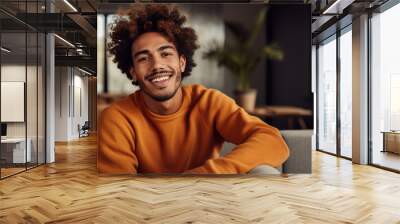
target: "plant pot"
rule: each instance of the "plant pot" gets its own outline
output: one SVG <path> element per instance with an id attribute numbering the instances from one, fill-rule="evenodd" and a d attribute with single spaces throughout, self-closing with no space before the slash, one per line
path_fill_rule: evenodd
<path id="1" fill-rule="evenodd" d="M 235 90 L 234 93 L 236 103 L 247 111 L 254 111 L 256 102 L 257 90 L 255 89 L 250 89 L 246 91 L 243 91 Z"/>

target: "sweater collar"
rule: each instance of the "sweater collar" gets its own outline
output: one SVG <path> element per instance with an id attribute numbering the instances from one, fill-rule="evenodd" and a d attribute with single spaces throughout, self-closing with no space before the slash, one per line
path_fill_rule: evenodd
<path id="1" fill-rule="evenodd" d="M 143 96 L 143 92 L 144 91 L 140 90 L 135 95 L 135 100 L 138 104 L 140 110 L 148 116 L 155 119 L 160 120 L 170 120 L 182 115 L 186 112 L 190 101 L 189 92 L 190 87 L 186 86 L 182 86 L 182 95 L 183 93 L 182 103 L 177 111 L 171 114 L 165 115 L 159 114 L 152 111 L 147 107 L 144 101 Z"/>

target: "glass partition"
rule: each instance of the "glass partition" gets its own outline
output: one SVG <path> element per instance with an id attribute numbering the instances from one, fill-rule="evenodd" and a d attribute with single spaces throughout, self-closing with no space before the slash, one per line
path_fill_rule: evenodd
<path id="1" fill-rule="evenodd" d="M 0 45 L 1 49 L 0 64 L 0 88 L 1 96 L 0 100 L 1 122 L 0 167 L 0 178 L 4 178 L 36 166 L 45 163 L 45 70 L 44 68 L 46 55 L 45 50 L 45 35 L 35 28 L 23 22 L 27 13 L 38 13 L 43 11 L 44 1 L 1 1 L 0 6 Z M 8 13 L 8 10 L 14 10 L 13 13 Z"/>
<path id="2" fill-rule="evenodd" d="M 31 154 L 29 141 L 27 145 L 26 107 L 27 71 L 26 60 L 27 62 L 27 41 L 25 32 L 3 32 L 1 35 L 2 56 L 1 57 L 1 105 L 1 122 L 3 131 L 1 142 L 1 157 L 2 163 L 1 169 L 2 178 L 22 171 L 26 170 L 26 162 L 30 162 Z"/>
<path id="3" fill-rule="evenodd" d="M 332 36 L 331 38 L 320 44 L 317 51 L 318 57 L 318 130 L 317 134 L 318 138 L 318 144 L 317 148 L 322 151 L 336 154 L 336 134 L 337 130 L 336 119 L 336 79 L 337 75 L 336 68 L 336 36 Z"/>

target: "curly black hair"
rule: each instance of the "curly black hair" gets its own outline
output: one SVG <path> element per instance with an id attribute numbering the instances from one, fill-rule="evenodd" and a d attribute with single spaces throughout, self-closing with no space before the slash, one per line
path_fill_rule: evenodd
<path id="1" fill-rule="evenodd" d="M 179 55 L 183 55 L 186 59 L 186 65 L 185 70 L 182 74 L 182 78 L 190 75 L 192 70 L 196 65 L 193 59 L 194 52 L 199 47 L 197 43 L 197 36 L 193 28 L 182 26 L 186 21 L 186 17 L 179 12 L 178 9 L 165 5 L 151 5 L 145 5 L 137 6 L 128 13 L 129 19 L 121 17 L 112 24 L 110 36 L 112 40 L 108 44 L 109 53 L 114 56 L 113 62 L 117 63 L 118 68 L 131 80 L 130 70 L 134 65 L 131 51 L 133 42 L 141 35 L 147 32 L 158 32 L 164 36 L 176 46 Z M 138 81 L 133 81 L 133 85 L 138 85 Z"/>

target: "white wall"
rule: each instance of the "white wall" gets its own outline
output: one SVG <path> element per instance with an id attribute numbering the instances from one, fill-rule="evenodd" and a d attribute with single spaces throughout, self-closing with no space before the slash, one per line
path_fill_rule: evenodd
<path id="1" fill-rule="evenodd" d="M 7 65 L 2 65 L 1 68 L 1 81 L 4 82 L 10 81 L 12 82 L 16 81 L 21 82 L 26 82 L 25 78 L 26 70 L 25 72 L 26 68 L 25 65 L 14 64 L 11 64 Z M 8 137 L 25 137 L 25 123 L 23 122 L 7 122 L 7 133 Z M 1 108 L 1 111 L 9 109 L 7 108 Z M 28 68 L 29 71 L 32 68 Z M 4 97 L 3 95 L 2 98 Z"/>
<path id="2" fill-rule="evenodd" d="M 1 69 L 1 81 L 22 82 L 26 83 L 26 107 L 24 102 L 22 114 L 26 112 L 26 121 L 20 122 L 7 122 L 7 137 L 12 138 L 14 137 L 19 138 L 25 138 L 25 134 L 29 140 L 30 138 L 32 161 L 35 162 L 38 157 L 40 163 L 44 163 L 44 136 L 45 132 L 44 127 L 45 123 L 44 112 L 44 75 L 42 71 L 42 67 L 38 67 L 30 65 L 25 66 L 25 64 L 15 63 L 11 63 L 9 64 L 2 64 Z M 2 111 L 11 110 L 11 108 L 1 108 Z M 2 96 L 3 98 L 8 96 Z"/>
<path id="3" fill-rule="evenodd" d="M 68 96 L 70 80 L 69 73 L 69 69 L 66 67 L 56 67 L 55 70 L 55 141 L 68 141 L 68 132 L 69 132 L 68 128 L 69 108 L 69 94 Z"/>
<path id="4" fill-rule="evenodd" d="M 88 99 L 88 77 L 86 76 L 84 77 L 80 75 L 84 74 L 75 69 L 74 72 L 74 83 L 73 81 L 74 90 L 72 98 L 74 101 L 73 103 L 74 107 L 72 110 L 72 118 L 71 128 L 72 126 L 71 134 L 73 138 L 78 138 L 79 136 L 78 127 L 78 123 L 81 127 L 83 125 L 85 121 L 88 121 L 88 104 L 89 106 Z"/>
<path id="5" fill-rule="evenodd" d="M 88 78 L 81 72 L 78 69 L 70 67 L 56 67 L 56 77 L 55 108 L 55 131 L 55 141 L 67 141 L 79 138 L 78 128 L 78 124 L 83 125 L 88 119 Z M 80 114 L 80 109 L 82 110 Z"/>
<path id="6" fill-rule="evenodd" d="M 31 73 L 33 69 L 37 69 L 32 66 L 25 67 L 25 63 L 24 65 L 16 64 L 6 64 L 1 66 L 1 81 L 13 81 L 24 82 L 26 83 L 25 77 L 26 73 L 26 68 L 28 72 L 29 75 Z M 7 122 L 7 136 L 10 137 L 25 137 L 25 122 Z M 36 88 L 34 92 L 28 92 L 26 96 L 31 97 L 36 96 Z M 29 116 L 31 114 L 28 114 L 28 122 L 29 121 L 33 120 Z M 1 108 L 1 110 L 7 110 L 7 108 Z M 29 103 L 31 100 L 27 99 Z M 32 89 L 27 89 L 30 90 L 34 90 Z"/>
<path id="7" fill-rule="evenodd" d="M 212 60 L 203 59 L 203 54 L 209 50 L 211 44 L 215 42 L 224 46 L 225 38 L 224 24 L 221 18 L 222 12 L 222 6 L 214 5 L 214 7 L 210 7 L 207 5 L 185 5 L 184 10 L 189 15 L 188 17 L 187 26 L 192 27 L 198 36 L 199 49 L 197 49 L 194 55 L 194 60 L 197 65 L 192 71 L 191 75 L 183 80 L 185 84 L 191 84 L 198 83 L 210 88 L 218 89 L 226 92 L 225 85 L 227 81 L 224 67 L 218 67 L 217 62 Z"/>

